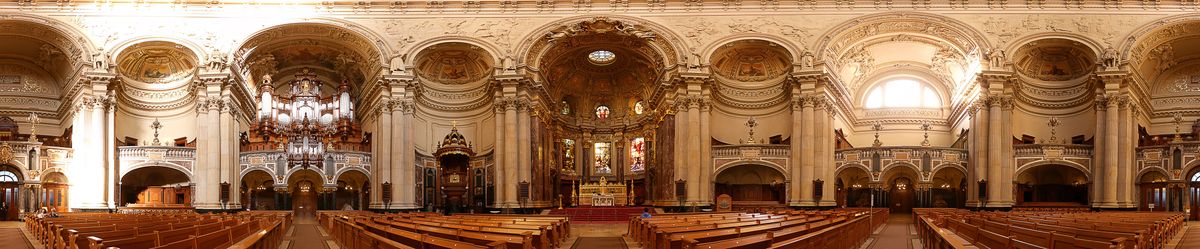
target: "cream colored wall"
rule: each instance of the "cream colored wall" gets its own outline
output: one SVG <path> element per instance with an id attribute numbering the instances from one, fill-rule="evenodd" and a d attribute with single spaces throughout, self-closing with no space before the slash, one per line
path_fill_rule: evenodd
<path id="1" fill-rule="evenodd" d="M 150 127 L 156 118 L 136 117 L 124 111 L 118 110 L 115 114 L 114 130 L 118 145 L 123 145 L 124 137 L 132 137 L 138 139 L 140 143 L 148 143 L 154 140 L 154 130 Z M 169 117 L 157 117 L 163 127 L 159 131 L 159 140 L 166 145 L 173 145 L 174 138 L 186 137 L 189 142 L 196 139 L 196 125 L 197 121 L 195 111 L 188 111 L 183 114 Z"/>
<path id="2" fill-rule="evenodd" d="M 897 124 L 895 125 L 885 125 L 883 130 L 880 134 L 880 140 L 884 146 L 921 146 L 922 141 L 924 140 L 923 131 L 919 129 L 919 125 L 904 124 L 904 125 Z M 852 135 L 847 133 L 847 140 L 855 147 L 871 147 L 875 139 L 873 130 L 869 126 L 864 128 L 858 128 L 863 131 Z M 940 127 L 933 128 L 941 130 L 929 130 L 929 136 L 930 146 L 937 147 L 945 147 L 949 146 L 958 138 Z M 957 132 L 952 133 L 957 135 Z"/>
<path id="3" fill-rule="evenodd" d="M 1092 111 L 1085 111 L 1074 115 L 1058 117 L 1060 125 L 1055 129 L 1059 142 L 1066 138 L 1068 143 L 1071 137 L 1081 135 L 1085 135 L 1085 140 L 1093 137 L 1095 130 L 1095 113 Z M 1051 137 L 1050 130 L 1047 124 L 1049 121 L 1050 117 L 1038 116 L 1019 109 L 1013 111 L 1013 136 L 1019 138 L 1023 135 L 1035 136 L 1039 143 Z"/>
<path id="4" fill-rule="evenodd" d="M 447 120 L 430 117 L 420 117 L 414 118 L 413 129 L 413 133 L 414 145 L 416 149 L 424 154 L 431 154 L 437 149 L 433 147 L 435 143 L 440 143 L 451 130 L 452 126 L 456 123 L 460 134 L 473 145 L 473 148 L 477 154 L 482 154 L 491 150 L 494 145 L 495 139 L 495 125 L 492 116 L 481 118 L 475 118 L 472 120 Z"/>
<path id="5" fill-rule="evenodd" d="M 712 138 L 727 144 L 738 144 L 739 140 L 743 140 L 749 138 L 748 129 L 745 124 L 751 117 L 740 115 L 732 114 L 725 111 L 717 111 L 715 110 L 711 112 L 710 121 L 712 128 L 710 131 Z M 771 136 L 781 135 L 785 140 L 790 137 L 792 119 L 790 109 L 786 109 L 789 111 L 783 111 L 754 117 L 758 125 L 755 129 L 755 137 L 767 143 Z"/>

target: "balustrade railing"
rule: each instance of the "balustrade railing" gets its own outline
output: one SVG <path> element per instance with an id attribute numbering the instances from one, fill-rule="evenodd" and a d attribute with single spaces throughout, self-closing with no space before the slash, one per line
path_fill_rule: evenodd
<path id="1" fill-rule="evenodd" d="M 760 157 L 787 157 L 790 153 L 791 150 L 789 145 L 775 144 L 746 144 L 742 145 L 716 145 L 712 147 L 712 157 L 716 158 L 733 157 L 740 157 L 746 154 L 742 151 L 755 151 Z"/>
<path id="2" fill-rule="evenodd" d="M 159 146 L 120 146 L 118 149 L 118 156 L 124 159 L 150 158 L 161 159 L 179 159 L 194 160 L 196 155 L 196 149 L 189 147 Z"/>
<path id="3" fill-rule="evenodd" d="M 1067 144 L 1020 144 L 1018 145 L 1013 145 L 1014 153 L 1014 157 L 1040 157 L 1048 155 L 1054 155 L 1064 157 L 1069 157 L 1090 158 L 1093 154 L 1093 145 Z"/>
<path id="4" fill-rule="evenodd" d="M 951 148 L 945 147 L 906 146 L 882 146 L 878 147 L 865 147 L 842 149 L 837 150 L 835 154 L 835 161 L 846 160 L 846 155 L 858 153 L 858 155 L 879 154 L 881 158 L 894 158 L 899 153 L 909 153 L 909 155 L 922 155 L 927 153 L 933 158 L 942 158 L 948 153 L 954 153 L 964 160 L 968 152 L 966 149 Z"/>

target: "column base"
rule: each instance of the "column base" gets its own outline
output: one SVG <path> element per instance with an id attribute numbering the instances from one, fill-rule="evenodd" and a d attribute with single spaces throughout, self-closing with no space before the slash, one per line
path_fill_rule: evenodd
<path id="1" fill-rule="evenodd" d="M 965 202 L 965 206 L 968 207 L 981 207 L 983 203 L 977 200 L 969 200 Z"/>
<path id="2" fill-rule="evenodd" d="M 829 206 L 836 207 L 837 205 L 836 201 L 832 200 L 821 200 L 823 201 L 819 201 L 818 206 Z"/>
<path id="3" fill-rule="evenodd" d="M 1114 202 L 1099 202 L 1099 204 L 1092 207 L 1108 209 L 1111 208 L 1119 208 L 1119 206 Z"/>

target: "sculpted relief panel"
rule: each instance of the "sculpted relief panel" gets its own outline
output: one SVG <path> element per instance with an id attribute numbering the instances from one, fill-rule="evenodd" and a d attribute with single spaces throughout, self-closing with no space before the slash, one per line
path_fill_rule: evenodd
<path id="1" fill-rule="evenodd" d="M 0 94 L 7 95 L 33 95 L 51 97 L 57 97 L 59 91 L 59 87 L 51 78 L 36 70 L 24 65 L 13 63 L 0 63 Z"/>
<path id="2" fill-rule="evenodd" d="M 193 74 L 196 65 L 194 57 L 188 52 L 170 48 L 166 43 L 159 46 L 149 46 L 122 53 L 121 59 L 119 57 L 118 71 L 124 76 L 130 79 L 146 83 L 162 83 L 171 82 L 185 78 Z"/>
<path id="3" fill-rule="evenodd" d="M 790 57 L 775 44 L 761 41 L 743 41 L 732 44 L 728 44 L 719 49 L 712 57 L 712 65 L 713 71 L 722 76 L 738 81 L 757 82 L 780 77 L 788 73 L 791 67 Z"/>
<path id="4" fill-rule="evenodd" d="M 489 56 L 478 52 L 482 50 L 476 47 L 464 44 L 454 44 L 445 46 L 448 48 L 430 48 L 436 50 L 425 53 L 422 53 L 416 66 L 417 73 L 423 77 L 437 83 L 448 84 L 462 84 L 481 80 L 491 75 L 492 69 Z"/>

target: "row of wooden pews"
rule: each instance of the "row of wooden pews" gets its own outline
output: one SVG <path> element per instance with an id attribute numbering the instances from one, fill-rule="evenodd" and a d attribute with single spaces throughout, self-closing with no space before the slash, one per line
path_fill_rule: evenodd
<path id="1" fill-rule="evenodd" d="M 54 218 L 26 219 L 26 226 L 47 249 L 140 249 L 161 248 L 165 249 L 186 248 L 271 248 L 279 244 L 282 240 L 283 233 L 291 223 L 291 211 L 254 211 L 234 214 L 157 213 L 121 214 L 97 213 L 73 213 Z"/>
<path id="2" fill-rule="evenodd" d="M 943 246 L 935 246 L 931 248 L 967 248 L 967 245 L 980 248 L 989 248 L 1072 249 L 1077 248 L 1102 249 L 1133 249 L 1164 248 L 1168 240 L 1178 232 L 1187 218 L 1181 213 L 1151 212 L 1080 212 L 1072 211 L 1058 212 L 1054 211 L 1036 212 L 1031 211 L 1013 212 L 976 212 L 954 209 L 914 209 L 914 215 L 922 241 L 929 245 L 954 244 Z M 954 234 L 940 233 L 941 228 Z"/>
<path id="3" fill-rule="evenodd" d="M 549 249 L 559 247 L 570 234 L 569 218 L 561 216 L 475 215 L 467 214 L 459 214 L 448 216 L 432 213 L 414 213 L 382 214 L 360 211 L 323 211 L 318 214 L 319 223 L 333 233 L 335 240 L 349 248 L 494 248 L 521 249 Z"/>
<path id="4" fill-rule="evenodd" d="M 766 213 L 734 213 L 730 212 L 665 214 L 649 218 L 633 218 L 629 223 L 629 232 L 626 236 L 648 249 L 733 248 L 856 248 L 864 242 L 873 229 L 886 223 L 888 213 L 886 209 L 841 209 L 828 211 L 797 211 L 791 210 Z"/>

